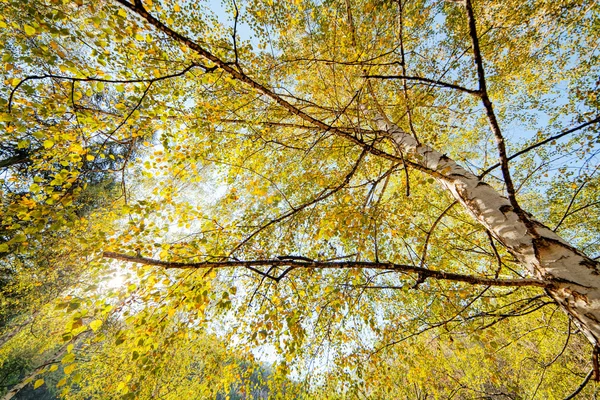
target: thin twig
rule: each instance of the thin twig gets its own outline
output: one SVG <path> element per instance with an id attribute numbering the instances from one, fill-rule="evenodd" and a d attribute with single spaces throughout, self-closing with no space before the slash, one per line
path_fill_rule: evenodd
<path id="1" fill-rule="evenodd" d="M 93 82 L 116 83 L 141 83 L 145 82 L 152 83 L 159 81 L 181 76 L 188 72 L 190 70 L 195 67 L 200 67 L 206 72 L 213 72 L 218 67 L 207 67 L 200 64 L 193 63 L 180 72 L 154 78 L 132 79 L 106 79 L 91 77 L 80 78 L 57 75 L 53 74 L 35 75 L 28 76 L 21 80 L 11 91 L 8 103 L 8 113 L 11 113 L 14 94 L 18 90 L 21 85 L 30 80 L 39 80 L 51 78 L 51 79 L 66 80 L 74 82 Z"/>
<path id="2" fill-rule="evenodd" d="M 270 226 L 280 222 L 317 203 L 328 198 L 342 189 L 348 184 L 358 168 L 366 153 L 364 148 L 351 170 L 345 177 L 341 184 L 328 191 L 326 189 L 314 198 L 311 200 L 275 218 L 264 224 L 240 242 L 230 253 L 230 255 L 234 253 L 243 246 L 255 236 Z"/>
<path id="3" fill-rule="evenodd" d="M 480 91 L 466 88 L 461 86 L 441 81 L 423 77 L 416 76 L 398 75 L 363 75 L 364 78 L 383 79 L 395 79 L 410 80 L 435 85 L 444 88 L 453 89 L 467 93 L 478 97 L 482 97 Z"/>
<path id="4" fill-rule="evenodd" d="M 593 124 L 600 122 L 600 116 L 589 121 L 570 129 L 549 137 L 548 138 L 529 146 L 508 157 L 508 161 L 509 161 L 536 148 L 558 139 L 582 129 Z M 479 176 L 480 179 L 496 168 L 500 166 L 500 162 L 491 166 L 481 173 Z"/>
<path id="5" fill-rule="evenodd" d="M 594 372 L 594 369 L 591 369 L 584 379 L 582 383 L 576 388 L 574 392 L 571 393 L 571 394 L 564 398 L 564 400 L 570 400 L 574 398 L 582 391 L 589 382 Z"/>
<path id="6" fill-rule="evenodd" d="M 433 232 L 438 224 L 441 220 L 452 207 L 458 203 L 459 202 L 455 201 L 449 205 L 437 218 L 432 225 L 430 229 L 427 234 L 425 241 L 423 250 L 420 263 L 420 267 L 424 267 L 427 255 L 428 246 L 430 238 Z"/>

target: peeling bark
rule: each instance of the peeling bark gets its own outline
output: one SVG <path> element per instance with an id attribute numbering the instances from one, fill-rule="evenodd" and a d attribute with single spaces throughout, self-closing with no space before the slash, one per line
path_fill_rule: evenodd
<path id="1" fill-rule="evenodd" d="M 600 264 L 576 249 L 549 228 L 536 221 L 531 221 L 534 229 L 529 229 L 526 224 L 515 211 L 508 198 L 504 197 L 489 185 L 445 155 L 425 145 L 419 144 L 414 138 L 397 127 L 388 123 L 382 117 L 377 117 L 376 121 L 380 129 L 387 131 L 396 146 L 406 155 L 410 155 L 415 162 L 425 169 L 430 170 L 437 181 L 452 193 L 453 197 L 526 267 L 531 274 L 538 279 L 554 282 L 553 286 L 546 289 L 548 293 L 571 317 L 594 346 L 600 344 Z"/>

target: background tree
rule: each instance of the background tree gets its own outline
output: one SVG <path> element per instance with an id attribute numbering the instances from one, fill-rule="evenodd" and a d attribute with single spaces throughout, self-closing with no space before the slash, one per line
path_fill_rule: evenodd
<path id="1" fill-rule="evenodd" d="M 96 158 L 119 159 L 124 198 L 105 207 L 127 215 L 122 228 L 103 243 L 105 257 L 140 263 L 123 285 L 143 291 L 140 301 L 157 305 L 152 313 L 130 312 L 126 341 L 135 341 L 140 330 L 158 338 L 179 309 L 188 311 L 186 325 L 192 331 L 211 332 L 244 350 L 277 354 L 277 376 L 292 376 L 307 383 L 307 394 L 401 395 L 563 397 L 589 377 L 582 335 L 595 347 L 600 333 L 598 254 L 597 64 L 598 6 L 592 2 L 522 2 L 480 3 L 444 1 L 311 1 L 226 3 L 227 24 L 202 4 L 115 0 L 111 2 L 5 3 L 5 128 L 10 141 L 4 159 L 9 167 L 27 165 L 43 196 L 28 196 L 27 210 L 42 210 L 62 198 Z M 396 387 L 378 378 L 386 369 L 412 372 Z M 466 361 L 467 369 L 432 361 L 450 355 Z M 149 150 L 145 157 L 134 160 L 127 155 L 140 144 Z M 11 164 L 23 148 L 37 160 Z M 38 116 L 51 125 L 36 137 Z M 471 368 L 488 368 L 486 378 L 477 379 Z M 124 150 L 111 154 L 112 143 Z"/>

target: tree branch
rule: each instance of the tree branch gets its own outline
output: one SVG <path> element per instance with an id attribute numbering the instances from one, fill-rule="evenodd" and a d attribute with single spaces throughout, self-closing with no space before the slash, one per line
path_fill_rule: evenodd
<path id="1" fill-rule="evenodd" d="M 452 207 L 458 203 L 456 200 L 448 206 L 437 218 L 432 225 L 430 229 L 427 233 L 421 257 L 420 267 L 424 267 L 426 260 L 429 241 L 431 236 L 437 225 L 446 214 Z"/>
<path id="2" fill-rule="evenodd" d="M 26 163 L 30 161 L 29 152 L 23 152 L 23 154 L 19 154 L 2 160 L 0 160 L 0 169 L 6 168 L 10 167 L 14 165 Z M 38 151 L 37 150 L 37 149 L 33 151 L 32 152 Z"/>
<path id="3" fill-rule="evenodd" d="M 497 279 L 439 271 L 408 265 L 385 262 L 345 261 L 332 262 L 328 261 L 313 261 L 293 259 L 269 259 L 241 261 L 237 260 L 194 262 L 182 262 L 166 261 L 142 257 L 133 256 L 114 252 L 104 252 L 103 257 L 111 259 L 148 265 L 158 266 L 167 269 L 198 269 L 247 268 L 264 276 L 265 273 L 255 267 L 289 267 L 279 276 L 268 275 L 267 277 L 278 281 L 293 269 L 348 269 L 353 268 L 386 270 L 404 273 L 415 273 L 428 278 L 468 283 L 474 285 L 479 285 L 509 287 L 519 287 L 530 286 L 547 288 L 556 285 L 552 282 L 535 279 Z"/>
<path id="4" fill-rule="evenodd" d="M 185 36 L 173 30 L 148 12 L 143 6 L 141 1 L 136 0 L 135 4 L 131 4 L 125 0 L 114 0 L 142 18 L 157 29 L 177 42 L 186 46 L 194 51 L 201 56 L 207 59 L 223 70 L 233 78 L 248 85 L 268 97 L 295 116 L 317 127 L 349 140 L 349 141 L 358 145 L 374 155 L 397 162 L 401 162 L 401 158 L 374 147 L 348 132 L 336 127 L 334 127 L 310 115 L 288 102 L 281 96 L 254 80 L 244 73 L 232 67 L 232 63 L 223 60 L 213 54 L 197 43 Z M 435 172 L 423 167 L 417 163 L 406 160 L 406 164 L 416 169 L 435 176 Z"/>
<path id="5" fill-rule="evenodd" d="M 233 0 L 234 10 L 235 10 L 234 17 L 234 25 L 232 37 L 233 41 L 234 49 L 235 60 L 235 64 L 241 72 L 241 68 L 239 64 L 239 60 L 237 42 L 237 27 L 239 15 L 239 12 L 236 0 Z"/>
<path id="6" fill-rule="evenodd" d="M 211 72 L 217 69 L 217 66 L 209 67 L 200 64 L 192 63 L 182 71 L 172 74 L 153 78 L 131 79 L 105 79 L 90 77 L 81 78 L 58 75 L 53 74 L 35 75 L 28 76 L 21 80 L 11 91 L 8 103 L 8 113 L 11 113 L 14 94 L 18 90 L 21 85 L 30 80 L 40 80 L 49 78 L 63 80 L 68 80 L 74 82 L 93 82 L 116 83 L 141 83 L 145 82 L 151 84 L 155 82 L 181 76 L 185 74 L 193 68 L 198 67 L 202 68 L 206 73 Z"/>
<path id="7" fill-rule="evenodd" d="M 350 181 L 357 170 L 367 151 L 364 148 L 358 159 L 355 163 L 350 171 L 346 175 L 342 183 L 328 191 L 326 189 L 323 191 L 313 199 L 297 207 L 295 207 L 290 211 L 275 218 L 264 224 L 240 242 L 230 253 L 230 255 L 232 254 L 243 246 L 255 236 L 262 231 L 272 225 L 282 221 L 292 216 L 310 206 L 324 200 L 344 188 Z"/>
<path id="8" fill-rule="evenodd" d="M 563 137 L 571 133 L 575 132 L 595 123 L 600 122 L 600 116 L 573 128 L 567 130 L 555 135 L 551 136 L 546 139 L 525 148 L 510 156 L 507 160 L 509 161 L 515 158 L 536 148 L 558 139 Z M 497 163 L 488 168 L 479 175 L 479 178 L 482 178 L 490 172 L 501 165 Z"/>
<path id="9" fill-rule="evenodd" d="M 467 14 L 469 29 L 469 33 L 471 38 L 473 54 L 477 70 L 480 97 L 484 106 L 491 130 L 495 137 L 499 155 L 501 168 L 509 200 L 515 212 L 528 229 L 534 236 L 538 236 L 534 225 L 520 206 L 516 198 L 516 194 L 509 168 L 505 142 L 496 116 L 490 99 L 487 92 L 487 87 L 484 67 L 477 34 L 475 18 L 471 0 L 465 0 L 464 3 Z"/>
<path id="10" fill-rule="evenodd" d="M 396 75 L 363 75 L 364 78 L 385 79 L 395 79 L 410 80 L 425 83 L 432 84 L 444 88 L 453 89 L 467 93 L 481 98 L 481 92 L 478 90 L 469 89 L 461 86 L 441 81 L 423 77 L 416 76 Z"/>
<path id="11" fill-rule="evenodd" d="M 564 400 L 569 400 L 575 398 L 585 387 L 589 382 L 594 372 L 594 369 L 591 369 L 584 379 L 582 383 L 576 388 L 574 392 L 571 393 L 571 394 L 564 398 Z"/>

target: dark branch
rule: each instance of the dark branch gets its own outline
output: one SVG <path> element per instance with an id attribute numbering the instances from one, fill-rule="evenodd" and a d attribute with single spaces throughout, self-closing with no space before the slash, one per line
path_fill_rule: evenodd
<path id="1" fill-rule="evenodd" d="M 527 147 L 508 157 L 508 161 L 509 161 L 536 148 L 563 137 L 571 133 L 575 132 L 600 121 L 600 116 L 595 118 L 576 127 L 567 130 L 555 135 L 551 136 L 546 139 L 534 144 Z M 491 166 L 481 173 L 479 177 L 480 179 L 496 168 L 500 166 L 500 162 Z"/>
<path id="2" fill-rule="evenodd" d="M 159 81 L 181 76 L 185 74 L 193 68 L 198 67 L 202 68 L 206 73 L 214 71 L 218 67 L 214 66 L 210 68 L 200 64 L 193 63 L 181 71 L 173 74 L 153 78 L 133 79 L 104 79 L 92 77 L 79 78 L 52 74 L 36 75 L 27 76 L 18 83 L 11 91 L 8 103 L 8 113 L 11 112 L 14 93 L 18 90 L 21 85 L 30 80 L 39 80 L 51 78 L 51 79 L 66 80 L 74 82 L 93 82 L 116 83 L 141 83 L 145 82 L 150 84 Z"/>
<path id="3" fill-rule="evenodd" d="M 6 158 L 7 159 L 0 160 L 0 169 L 5 168 L 11 167 L 11 166 L 19 164 L 27 163 L 31 161 L 29 155 L 31 154 L 28 152 L 23 152 L 22 154 L 18 154 L 14 156 Z M 35 150 L 31 152 L 34 152 L 38 150 Z"/>
<path id="4" fill-rule="evenodd" d="M 474 285 L 513 287 L 533 286 L 546 288 L 554 286 L 554 282 L 535 279 L 497 279 L 432 270 L 410 265 L 397 264 L 388 262 L 338 261 L 339 262 L 315 261 L 270 259 L 241 261 L 237 260 L 194 262 L 183 262 L 165 261 L 142 257 L 133 256 L 112 252 L 104 252 L 103 257 L 112 259 L 162 267 L 166 269 L 199 269 L 246 268 L 274 280 L 278 281 L 293 269 L 348 269 L 352 268 L 385 270 L 406 273 L 415 273 L 425 278 L 468 283 Z M 267 267 L 288 267 L 280 276 L 267 275 L 256 267 Z"/>
<path id="5" fill-rule="evenodd" d="M 582 383 L 577 387 L 573 393 L 572 393 L 563 399 L 565 400 L 569 400 L 575 398 L 585 387 L 589 382 L 594 372 L 594 369 L 591 369 L 584 379 Z"/>
<path id="6" fill-rule="evenodd" d="M 151 87 L 153 82 L 150 82 L 144 91 L 142 95 L 133 109 L 131 109 L 127 116 L 123 119 L 115 129 L 106 136 L 110 137 L 116 133 L 122 126 L 124 126 L 131 117 L 136 110 L 138 110 L 149 91 Z"/>
<path id="7" fill-rule="evenodd" d="M 270 226 L 280 222 L 317 203 L 328 198 L 342 189 L 348 184 L 357 170 L 367 151 L 364 148 L 351 170 L 345 177 L 341 184 L 329 190 L 326 189 L 323 191 L 313 199 L 297 207 L 262 225 L 238 244 L 231 252 L 232 254 L 243 246 L 255 236 Z"/>
<path id="8" fill-rule="evenodd" d="M 435 85 L 439 87 L 458 90 L 475 96 L 480 97 L 481 93 L 479 90 L 468 89 L 461 86 L 441 81 L 428 78 L 415 76 L 395 75 L 364 75 L 363 78 L 388 79 L 395 79 L 410 80 Z"/>
<path id="9" fill-rule="evenodd" d="M 234 10 L 235 8 L 234 21 L 234 25 L 232 37 L 233 41 L 235 58 L 235 64 L 241 72 L 241 68 L 239 64 L 239 60 L 237 44 L 237 27 L 239 15 L 239 9 L 238 11 L 237 1 L 233 0 Z"/>
<path id="10" fill-rule="evenodd" d="M 469 30 L 469 34 L 471 38 L 473 55 L 476 66 L 478 79 L 480 97 L 484 106 L 490 127 L 495 137 L 500 160 L 501 168 L 509 200 L 515 212 L 533 235 L 536 236 L 536 230 L 534 225 L 520 206 L 516 198 L 516 193 L 510 172 L 507 155 L 505 141 L 502 133 L 490 99 L 488 95 L 482 54 L 481 53 L 476 27 L 476 23 L 471 0 L 465 0 L 464 4 L 466 10 Z"/>
<path id="11" fill-rule="evenodd" d="M 438 224 L 441 220 L 452 207 L 458 203 L 459 202 L 455 201 L 449 205 L 437 218 L 432 225 L 430 229 L 427 234 L 425 241 L 423 250 L 421 258 L 420 267 L 424 267 L 426 260 L 429 241 L 432 234 Z"/>
<path id="12" fill-rule="evenodd" d="M 574 193 L 562 217 L 555 227 L 553 229 L 554 232 L 556 232 L 565 220 L 569 215 L 570 210 L 574 203 L 578 195 L 588 182 L 589 181 L 584 181 L 583 183 L 579 185 L 579 186 Z"/>

